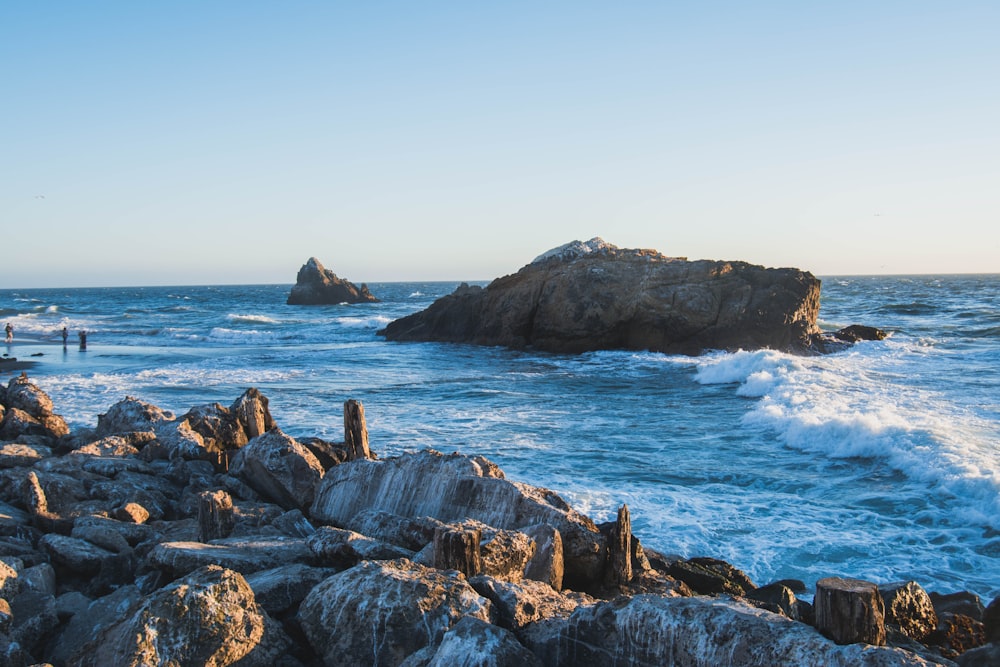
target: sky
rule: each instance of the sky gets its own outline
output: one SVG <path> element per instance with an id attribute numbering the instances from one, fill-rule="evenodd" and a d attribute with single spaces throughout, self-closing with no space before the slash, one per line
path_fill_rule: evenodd
<path id="1" fill-rule="evenodd" d="M 598 236 L 620 247 L 654 248 L 668 255 L 796 267 L 821 275 L 925 273 L 1000 273 L 1000 2 L 732 2 L 344 2 L 0 0 L 0 288 L 192 284 L 290 283 L 309 256 L 352 282 L 490 279 L 513 272 L 553 246 Z"/>

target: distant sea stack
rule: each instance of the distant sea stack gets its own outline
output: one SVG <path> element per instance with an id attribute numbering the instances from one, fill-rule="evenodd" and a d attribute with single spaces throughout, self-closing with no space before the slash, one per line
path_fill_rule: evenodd
<path id="1" fill-rule="evenodd" d="M 312 257 L 298 271 L 296 283 L 293 287 L 287 301 L 288 305 L 327 305 L 345 303 L 353 304 L 380 301 L 369 292 L 367 285 L 362 284 L 360 288 L 346 279 L 341 279 L 333 272 L 323 266 L 317 258 Z"/>
<path id="2" fill-rule="evenodd" d="M 820 300 L 820 281 L 808 272 L 790 268 L 775 269 L 733 261 L 690 261 L 646 249 L 621 249 L 598 238 L 585 242 L 575 241 L 545 253 L 514 274 L 496 279 L 485 288 L 464 285 L 418 313 L 396 320 L 380 331 L 388 340 L 459 342 L 570 353 L 607 349 L 649 350 L 668 353 L 697 354 L 709 349 L 773 349 L 792 352 L 813 352 L 819 330 L 816 324 Z"/>

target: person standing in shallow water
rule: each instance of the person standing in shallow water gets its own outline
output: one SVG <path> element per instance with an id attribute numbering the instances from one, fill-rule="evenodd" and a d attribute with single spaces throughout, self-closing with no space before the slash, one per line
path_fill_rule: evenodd
<path id="1" fill-rule="evenodd" d="M 10 344 L 13 340 L 13 332 L 14 330 L 12 324 L 8 322 L 5 327 L 5 331 L 6 335 L 5 342 Z"/>
<path id="2" fill-rule="evenodd" d="M 67 327 L 64 326 L 61 331 L 61 334 L 63 343 L 63 347 L 66 348 L 67 346 L 68 335 L 68 331 Z"/>
<path id="3" fill-rule="evenodd" d="M 78 335 L 80 343 L 80 350 L 87 350 L 87 333 L 85 330 L 81 330 Z"/>

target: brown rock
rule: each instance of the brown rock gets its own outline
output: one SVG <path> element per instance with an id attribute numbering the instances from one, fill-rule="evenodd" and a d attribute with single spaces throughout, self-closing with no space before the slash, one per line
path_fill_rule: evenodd
<path id="1" fill-rule="evenodd" d="M 299 270 L 296 281 L 287 300 L 287 305 L 334 305 L 342 303 L 355 303 L 378 302 L 368 289 L 367 285 L 362 284 L 360 288 L 349 281 L 340 278 L 334 273 L 323 266 L 317 258 L 312 257 Z"/>
<path id="2" fill-rule="evenodd" d="M 114 517 L 121 521 L 139 524 L 145 523 L 150 517 L 150 513 L 146 508 L 139 504 L 134 502 L 129 502 L 114 511 Z"/>
<path id="3" fill-rule="evenodd" d="M 885 624 L 896 626 L 904 635 L 921 642 L 937 628 L 938 620 L 930 597 L 915 581 L 891 583 L 879 586 L 879 592 L 885 604 Z"/>
<path id="4" fill-rule="evenodd" d="M 769 269 L 740 262 L 704 261 L 689 262 L 651 250 L 621 249 L 595 238 L 585 244 L 576 242 L 543 255 L 513 275 L 495 279 L 485 290 L 463 286 L 425 310 L 392 322 L 381 333 L 390 340 L 459 342 L 516 347 L 532 346 L 546 351 L 574 353 L 602 349 L 631 349 L 696 354 L 708 349 L 767 348 L 803 352 L 815 332 L 821 282 L 810 274 L 794 269 Z"/>
<path id="5" fill-rule="evenodd" d="M 877 586 L 873 583 L 860 580 L 832 577 L 819 580 L 816 585 L 816 594 L 814 600 L 816 629 L 839 644 L 864 643 L 880 646 L 886 644 L 886 634 L 884 622 L 884 605 Z"/>
<path id="6" fill-rule="evenodd" d="M 250 388 L 234 402 L 230 408 L 231 413 L 242 428 L 246 437 L 246 441 L 262 435 L 277 426 L 270 413 L 268 399 L 255 388 Z"/>

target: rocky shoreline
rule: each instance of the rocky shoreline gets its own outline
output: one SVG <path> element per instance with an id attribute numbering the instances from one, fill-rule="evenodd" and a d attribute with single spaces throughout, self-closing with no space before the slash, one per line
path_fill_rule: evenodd
<path id="1" fill-rule="evenodd" d="M 369 450 L 363 406 L 352 400 L 344 403 L 345 442 L 292 438 L 281 431 L 258 390 L 249 389 L 230 405 L 199 405 L 179 417 L 130 396 L 110 407 L 93 428 L 71 432 L 46 394 L 22 374 L 0 388 L 0 665 L 261 665 L 287 667 L 322 665 L 803 665 L 1000 665 L 1000 598 L 985 607 L 974 593 L 929 594 L 912 580 L 884 585 L 832 576 L 817 583 L 813 605 L 802 600 L 803 582 L 783 581 L 758 585 L 732 565 L 709 557 L 684 559 L 653 552 L 632 535 L 628 507 L 621 507 L 616 521 L 598 526 L 551 491 L 508 480 L 495 464 L 481 457 L 423 451 L 380 460 Z"/>

